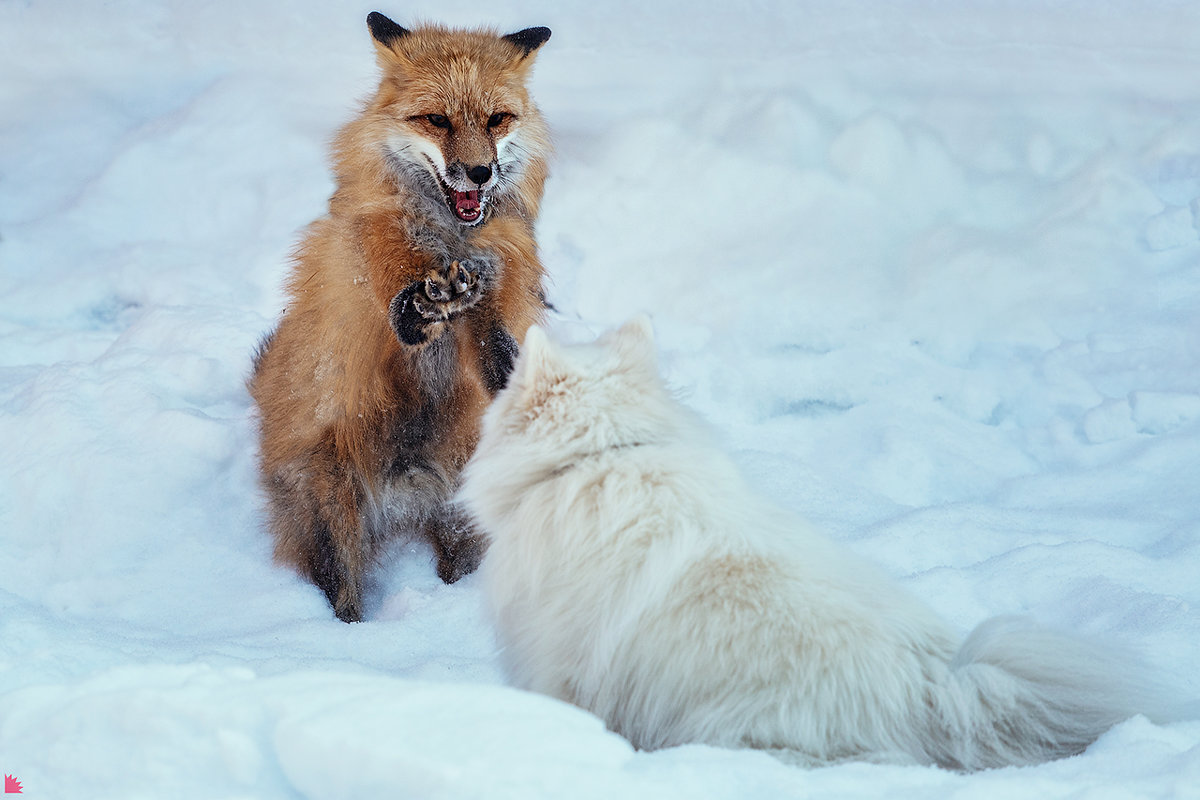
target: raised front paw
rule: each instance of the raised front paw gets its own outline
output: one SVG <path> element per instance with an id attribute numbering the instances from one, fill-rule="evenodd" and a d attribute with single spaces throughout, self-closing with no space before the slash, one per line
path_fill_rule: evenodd
<path id="1" fill-rule="evenodd" d="M 447 319 L 474 305 L 478 300 L 481 293 L 480 277 L 483 272 L 483 262 L 476 260 L 462 260 L 445 263 L 440 269 L 430 270 L 424 280 L 423 293 L 418 292 L 414 302 L 423 317 L 432 321 Z"/>
<path id="2" fill-rule="evenodd" d="M 389 320 L 399 339 L 405 344 L 418 345 L 438 337 L 452 318 L 475 305 L 480 299 L 490 264 L 487 260 L 477 258 L 447 261 L 441 267 L 430 270 L 424 278 L 408 286 L 394 297 L 389 308 Z"/>

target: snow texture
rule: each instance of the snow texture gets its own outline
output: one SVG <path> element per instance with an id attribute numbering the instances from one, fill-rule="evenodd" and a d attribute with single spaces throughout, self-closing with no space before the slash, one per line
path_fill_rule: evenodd
<path id="1" fill-rule="evenodd" d="M 560 337 L 584 339 L 643 310 L 652 314 L 671 384 L 722 433 L 744 470 L 770 494 L 882 566 L 964 632 L 988 615 L 1018 613 L 1129 648 L 1180 687 L 1180 704 L 1200 696 L 1200 4 L 1184 2 L 746 2 L 450 4 L 421 0 L 382 10 L 398 21 L 553 28 L 535 71 L 532 90 L 555 130 L 558 154 L 538 230 Z M 87 3 L 10 0 L 0 6 L 0 772 L 16 775 L 29 798 L 837 798 L 1200 797 L 1200 722 L 1123 722 L 1075 759 L 975 774 L 852 763 L 805 772 L 758 753 L 693 746 L 640 754 L 581 710 L 506 687 L 476 580 L 440 585 L 427 546 L 401 541 L 383 562 L 365 624 L 338 623 L 318 590 L 272 562 L 256 483 L 254 415 L 244 384 L 254 346 L 279 314 L 288 253 L 331 193 L 326 142 L 371 88 L 376 71 L 362 7 L 302 0 L 235 5 L 145 0 Z"/>

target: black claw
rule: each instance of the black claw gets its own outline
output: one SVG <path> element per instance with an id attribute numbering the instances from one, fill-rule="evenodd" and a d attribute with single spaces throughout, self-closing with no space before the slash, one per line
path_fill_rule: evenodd
<path id="1" fill-rule="evenodd" d="M 437 284 L 431 279 L 427 278 L 425 281 L 425 293 L 431 300 L 438 301 L 444 301 L 449 299 L 449 293 L 442 287 Z"/>

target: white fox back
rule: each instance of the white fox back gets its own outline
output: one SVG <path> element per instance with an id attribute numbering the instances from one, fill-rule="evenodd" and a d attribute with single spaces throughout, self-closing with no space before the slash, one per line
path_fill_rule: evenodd
<path id="1" fill-rule="evenodd" d="M 510 383 L 485 416 L 482 437 L 459 496 L 493 540 L 481 570 L 510 676 L 516 684 L 590 709 L 640 748 L 651 749 L 691 742 L 782 751 L 807 764 L 850 758 L 936 763 L 959 770 L 1027 763 L 1080 751 L 1107 727 L 1139 710 L 1106 659 L 1082 644 L 1027 626 L 993 623 L 975 632 L 956 656 L 956 638 L 932 612 L 871 566 L 754 494 L 725 455 L 715 448 L 704 425 L 671 397 L 658 377 L 649 323 L 637 320 L 591 346 L 560 347 L 532 328 Z"/>

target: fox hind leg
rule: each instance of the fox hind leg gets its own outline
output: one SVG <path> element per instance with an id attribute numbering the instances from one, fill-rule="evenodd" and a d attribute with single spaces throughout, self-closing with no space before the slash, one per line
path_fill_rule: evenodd
<path id="1" fill-rule="evenodd" d="M 359 622 L 362 618 L 362 578 L 360 569 L 355 569 L 344 548 L 339 547 L 330 528 L 318 522 L 319 528 L 315 529 L 308 561 L 308 573 L 314 584 L 324 592 L 337 617 L 344 622 Z"/>
<path id="2" fill-rule="evenodd" d="M 272 508 L 272 526 L 276 541 L 275 553 L 277 560 L 291 565 L 323 591 L 338 618 L 345 622 L 361 622 L 363 611 L 363 583 L 367 563 L 366 542 L 361 522 L 362 490 L 351 470 L 324 453 L 303 464 L 292 464 L 277 472 L 267 486 Z"/>

